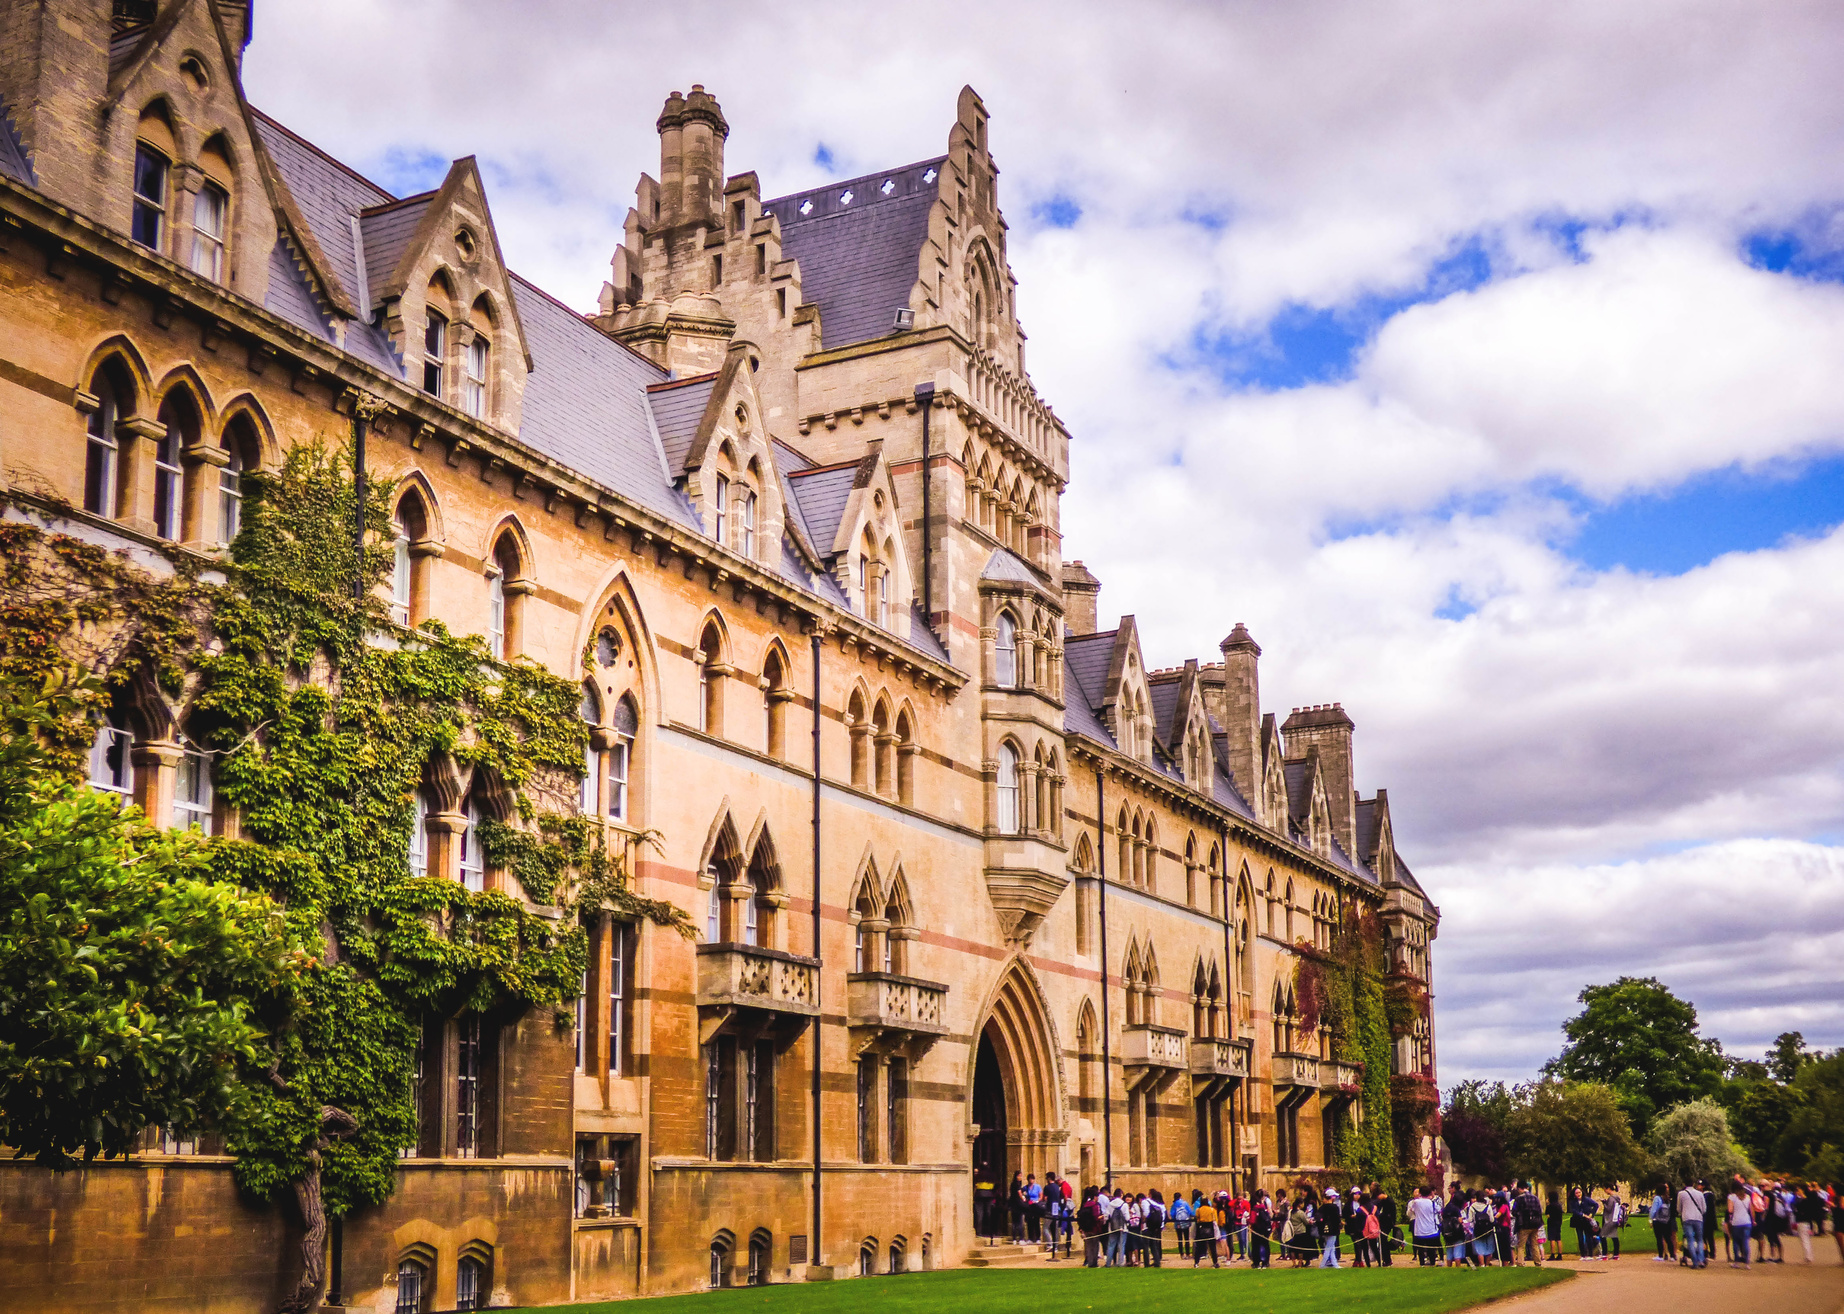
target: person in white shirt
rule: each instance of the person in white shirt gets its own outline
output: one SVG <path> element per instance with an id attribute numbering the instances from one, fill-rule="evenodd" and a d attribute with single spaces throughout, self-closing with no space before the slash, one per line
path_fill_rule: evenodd
<path id="1" fill-rule="evenodd" d="M 1752 1190 L 1744 1180 L 1737 1175 L 1727 1198 L 1729 1231 L 1731 1238 L 1731 1266 L 1752 1267 L 1750 1242 L 1754 1221 L 1754 1198 Z M 1739 1251 L 1739 1262 L 1735 1256 Z"/>
<path id="2" fill-rule="evenodd" d="M 1705 1223 L 1705 1198 L 1702 1191 L 1691 1185 L 1686 1185 L 1677 1195 L 1677 1212 L 1683 1231 L 1684 1250 L 1692 1268 L 1703 1268 L 1706 1262 L 1704 1227 Z"/>
<path id="3" fill-rule="evenodd" d="M 1430 1198 L 1427 1186 L 1421 1185 L 1408 1205 L 1415 1257 L 1419 1266 L 1439 1266 L 1441 1214 L 1438 1202 Z"/>

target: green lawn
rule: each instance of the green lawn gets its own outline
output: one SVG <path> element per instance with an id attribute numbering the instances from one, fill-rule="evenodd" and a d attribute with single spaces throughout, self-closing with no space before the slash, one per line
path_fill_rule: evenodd
<path id="1" fill-rule="evenodd" d="M 1338 1271 L 1163 1268 L 1094 1270 L 1062 1265 L 1040 1269 L 963 1269 L 818 1283 L 800 1283 L 655 1298 L 644 1303 L 647 1314 L 752 1314 L 759 1309 L 774 1314 L 931 1314 L 943 1308 L 977 1309 L 982 1314 L 1046 1314 L 1050 1311 L 1133 1310 L 1138 1314 L 1192 1312 L 1224 1299 L 1261 1314 L 1442 1314 L 1520 1293 L 1573 1276 L 1557 1269 L 1346 1269 Z M 623 1301 L 551 1307 L 581 1314 L 634 1314 L 635 1301 Z"/>

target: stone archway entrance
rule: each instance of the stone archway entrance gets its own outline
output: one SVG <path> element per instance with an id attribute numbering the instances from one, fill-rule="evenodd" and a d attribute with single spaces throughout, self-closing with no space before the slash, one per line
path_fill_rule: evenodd
<path id="1" fill-rule="evenodd" d="M 1062 1168 L 1060 1147 L 1067 1138 L 1060 1096 L 1055 1041 L 1044 1000 L 1035 983 L 1015 962 L 1003 976 L 975 1049 L 971 1098 L 972 1119 L 981 1129 L 973 1144 L 973 1183 L 993 1181 L 1001 1209 L 1006 1199 L 1012 1174 L 1035 1174 L 1041 1183 L 1047 1171 Z"/>

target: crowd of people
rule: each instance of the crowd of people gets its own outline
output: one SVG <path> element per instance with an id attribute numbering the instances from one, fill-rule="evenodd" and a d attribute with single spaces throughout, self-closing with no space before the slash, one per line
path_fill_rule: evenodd
<path id="1" fill-rule="evenodd" d="M 1615 1188 L 1551 1191 L 1543 1198 L 1525 1181 L 1495 1189 L 1418 1187 L 1403 1208 L 1382 1184 L 1336 1189 L 1255 1190 L 1250 1196 L 1175 1191 L 1169 1203 L 1160 1189 L 1084 1188 L 1077 1203 L 1073 1183 L 1052 1173 L 1040 1184 L 1033 1175 L 1016 1174 L 1004 1197 L 984 1182 L 976 1192 L 976 1227 L 983 1236 L 1042 1243 L 1050 1258 L 1071 1257 L 1078 1237 L 1088 1267 L 1162 1266 L 1167 1255 L 1166 1228 L 1171 1227 L 1178 1261 L 1270 1268 L 1276 1259 L 1292 1267 L 1391 1266 L 1398 1256 L 1422 1266 L 1475 1267 L 1561 1261 L 1564 1224 L 1575 1234 L 1575 1255 L 1585 1261 L 1618 1260 L 1631 1210 Z M 1662 1185 L 1642 1209 L 1654 1232 L 1658 1260 L 1705 1268 L 1719 1239 L 1732 1266 L 1784 1261 L 1784 1237 L 1797 1237 L 1807 1263 L 1813 1262 L 1813 1239 L 1831 1235 L 1844 1259 L 1844 1193 L 1835 1185 L 1735 1179 L 1720 1198 L 1702 1180 L 1677 1190 Z"/>

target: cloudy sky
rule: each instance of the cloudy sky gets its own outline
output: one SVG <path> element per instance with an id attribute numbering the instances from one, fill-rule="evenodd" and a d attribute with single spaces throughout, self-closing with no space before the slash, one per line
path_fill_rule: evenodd
<path id="1" fill-rule="evenodd" d="M 453 156 L 480 157 L 507 259 L 567 302 L 591 310 L 640 171 L 658 167 L 653 121 L 667 92 L 705 83 L 731 120 L 726 162 L 777 195 L 939 153 L 963 82 L 988 104 L 1033 379 L 1074 432 L 1065 546 L 1103 579 L 1103 612 L 1134 611 L 1156 665 L 1205 656 L 1239 619 L 1260 639 L 1268 708 L 1340 699 L 1358 724 L 1358 786 L 1389 788 L 1400 847 L 1444 911 L 1436 963 L 1443 1076 L 1525 1077 L 1556 1050 L 1579 988 L 1623 974 L 1660 975 L 1733 1052 L 1757 1052 L 1782 1029 L 1844 1045 L 1844 87 L 1844 7 L 1798 2 L 1335 3 L 672 6 L 329 1 L 259 7 L 246 80 L 254 102 L 401 194 L 435 185 Z"/>

